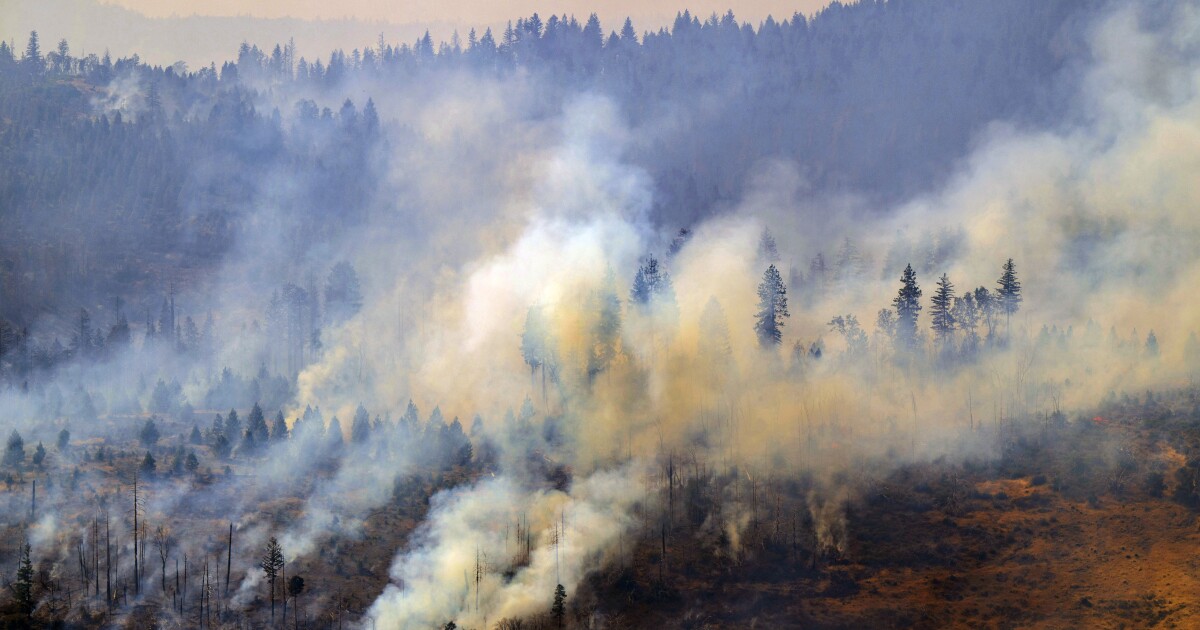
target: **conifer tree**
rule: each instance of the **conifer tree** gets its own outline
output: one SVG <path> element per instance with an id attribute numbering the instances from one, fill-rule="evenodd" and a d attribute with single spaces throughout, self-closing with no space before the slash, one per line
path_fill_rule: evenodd
<path id="1" fill-rule="evenodd" d="M 34 572 L 30 555 L 31 550 L 29 545 L 26 541 L 20 548 L 20 557 L 15 581 L 13 587 L 15 601 L 20 612 L 28 616 L 33 612 L 35 603 L 33 595 L 33 584 Z"/>
<path id="2" fill-rule="evenodd" d="M 239 417 L 235 409 L 231 409 L 226 419 L 224 434 L 231 443 L 235 440 L 239 439 L 242 435 L 241 424 Z"/>
<path id="3" fill-rule="evenodd" d="M 247 431 L 251 434 L 256 445 L 265 445 L 269 438 L 269 431 L 263 411 L 256 401 L 248 417 Z"/>
<path id="4" fill-rule="evenodd" d="M 330 422 L 326 430 L 326 443 L 329 449 L 335 453 L 340 450 L 344 443 L 344 438 L 340 421 L 335 415 Z"/>
<path id="5" fill-rule="evenodd" d="M 150 447 L 154 446 L 157 442 L 160 436 L 153 417 L 146 421 L 139 433 L 139 439 L 143 446 Z"/>
<path id="6" fill-rule="evenodd" d="M 140 469 L 143 474 L 148 477 L 152 476 L 155 472 L 156 468 L 156 460 L 149 451 L 147 451 L 140 465 Z"/>
<path id="7" fill-rule="evenodd" d="M 7 442 L 4 457 L 4 464 L 7 466 L 20 466 L 24 461 L 25 456 L 24 449 L 24 442 L 18 431 L 14 429 L 10 435 Z"/>
<path id="8" fill-rule="evenodd" d="M 1145 353 L 1148 358 L 1156 358 L 1159 354 L 1159 346 L 1157 338 L 1153 330 L 1151 330 L 1148 335 L 1145 344 Z"/>
<path id="9" fill-rule="evenodd" d="M 286 440 L 288 436 L 288 428 L 282 411 L 278 411 L 271 428 L 270 439 L 277 442 Z"/>
<path id="10" fill-rule="evenodd" d="M 661 267 L 658 261 L 653 255 L 649 255 L 646 262 L 639 267 L 634 279 L 630 294 L 630 303 L 642 307 L 647 307 L 657 301 L 673 304 L 675 298 L 673 286 L 669 275 Z"/>
<path id="11" fill-rule="evenodd" d="M 356 444 L 365 444 L 370 438 L 370 421 L 369 414 L 361 402 L 356 410 L 351 429 L 351 441 Z"/>
<path id="12" fill-rule="evenodd" d="M 936 341 L 941 345 L 945 345 L 950 340 L 955 328 L 955 322 L 952 310 L 955 298 L 953 285 L 946 273 L 937 281 L 937 287 L 931 301 L 931 328 L 934 333 Z"/>
<path id="13" fill-rule="evenodd" d="M 23 56 L 22 61 L 30 72 L 36 74 L 40 74 L 44 69 L 44 65 L 39 42 L 39 36 L 36 30 L 30 33 L 24 57 Z"/>
<path id="14" fill-rule="evenodd" d="M 910 263 L 905 269 L 901 278 L 902 286 L 893 302 L 896 313 L 896 341 L 897 349 L 914 350 L 918 343 L 918 318 L 921 310 L 920 299 L 923 291 L 918 287 L 916 274 Z"/>
<path id="15" fill-rule="evenodd" d="M 555 621 L 556 627 L 560 629 L 564 627 L 566 609 L 565 608 L 566 594 L 564 586 L 558 583 L 555 590 L 553 602 L 551 610 L 551 616 Z"/>
<path id="16" fill-rule="evenodd" d="M 273 535 L 269 540 L 265 549 L 260 565 L 266 576 L 269 585 L 271 606 L 271 614 L 272 624 L 274 621 L 275 594 L 276 590 L 275 585 L 280 572 L 284 566 L 284 559 L 282 550 L 276 538 Z"/>
<path id="17" fill-rule="evenodd" d="M 1002 275 L 997 282 L 998 286 L 995 297 L 1000 312 L 1004 313 L 1006 320 L 1006 335 L 1011 337 L 1010 327 L 1011 323 L 1011 316 L 1018 311 L 1023 300 L 1021 294 L 1021 284 L 1016 274 L 1013 259 L 1009 258 L 1004 265 Z"/>
<path id="18" fill-rule="evenodd" d="M 231 444 L 224 434 L 219 434 L 216 439 L 213 445 L 213 452 L 219 459 L 225 459 L 230 455 L 231 449 Z"/>
<path id="19" fill-rule="evenodd" d="M 754 327 L 760 346 L 765 349 L 771 348 L 780 344 L 782 339 L 781 329 L 784 325 L 784 319 L 790 316 L 787 305 L 786 288 L 783 283 L 782 278 L 775 265 L 770 265 L 764 273 L 762 281 L 759 285 L 757 292 L 759 300 Z"/>

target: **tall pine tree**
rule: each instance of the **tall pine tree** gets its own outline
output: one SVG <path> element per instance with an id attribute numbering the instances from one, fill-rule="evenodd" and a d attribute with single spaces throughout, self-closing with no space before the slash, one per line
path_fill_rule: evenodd
<path id="1" fill-rule="evenodd" d="M 773 263 L 765 271 L 757 292 L 759 298 L 758 309 L 754 328 L 760 345 L 764 349 L 771 348 L 780 344 L 782 339 L 781 329 L 784 325 L 784 319 L 790 316 L 787 306 L 786 288 L 779 272 Z"/>
<path id="2" fill-rule="evenodd" d="M 1021 284 L 1016 274 L 1013 259 L 1009 258 L 1004 265 L 1002 275 L 997 282 L 998 286 L 995 297 L 1000 312 L 1004 313 L 1006 320 L 1006 335 L 1011 337 L 1011 316 L 1018 311 L 1023 300 L 1021 294 Z"/>
<path id="3" fill-rule="evenodd" d="M 901 278 L 902 285 L 897 296 L 893 301 L 893 305 L 896 312 L 895 337 L 897 349 L 913 350 L 917 347 L 919 339 L 918 334 L 918 319 L 921 309 L 920 300 L 923 291 L 918 287 L 916 274 L 910 263 L 905 269 Z"/>
<path id="4" fill-rule="evenodd" d="M 938 281 L 936 290 L 931 300 L 931 327 L 939 345 L 943 345 L 952 338 L 955 327 L 955 319 L 952 311 L 955 298 L 953 285 L 945 273 Z"/>

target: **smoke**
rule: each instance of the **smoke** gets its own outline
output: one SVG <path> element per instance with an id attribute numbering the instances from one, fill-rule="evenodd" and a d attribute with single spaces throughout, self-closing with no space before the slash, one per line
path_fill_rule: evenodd
<path id="1" fill-rule="evenodd" d="M 178 544 L 206 563 L 220 559 L 222 522 L 237 522 L 237 557 L 253 556 L 271 534 L 279 537 L 289 562 L 303 562 L 331 537 L 364 538 L 366 514 L 391 499 L 399 477 L 422 470 L 416 440 L 386 454 L 368 442 L 333 451 L 321 431 L 334 416 L 347 428 L 360 403 L 377 414 L 400 413 L 410 399 L 449 418 L 484 418 L 474 447 L 495 446 L 498 465 L 433 497 L 424 521 L 391 561 L 390 581 L 366 613 L 384 627 L 472 626 L 546 611 L 556 583 L 573 594 L 586 575 L 619 560 L 622 537 L 636 535 L 662 493 L 661 468 L 687 456 L 737 480 L 809 474 L 820 480 L 806 496 L 818 550 L 843 554 L 856 477 L 942 456 L 954 461 L 995 455 L 1006 421 L 1089 408 L 1110 392 L 1169 386 L 1195 372 L 1183 342 L 1200 324 L 1193 288 L 1200 279 L 1196 173 L 1200 168 L 1200 67 L 1195 39 L 1200 10 L 1194 1 L 1151 5 L 1116 3 L 1090 26 L 1088 64 L 1068 118 L 1051 128 L 1031 129 L 996 120 L 944 186 L 894 207 L 872 207 L 867 197 L 813 189 L 804 166 L 777 159 L 758 164 L 742 197 L 715 218 L 690 226 L 658 226 L 652 217 L 659 191 L 630 157 L 643 138 L 614 100 L 592 91 L 559 100 L 540 89 L 550 78 L 518 72 L 502 81 L 458 71 L 417 91 L 396 89 L 381 79 L 354 79 L 336 96 L 268 85 L 254 95 L 256 107 L 281 111 L 281 125 L 292 124 L 299 98 L 337 109 L 345 96 L 372 97 L 394 142 L 373 148 L 368 167 L 381 176 L 359 225 L 301 253 L 289 239 L 289 205 L 308 191 L 282 164 L 267 166 L 248 223 L 261 228 L 237 244 L 215 278 L 179 299 L 214 309 L 230 334 L 216 347 L 217 364 L 251 375 L 270 359 L 256 322 L 281 279 L 319 295 L 324 271 L 338 260 L 350 260 L 362 275 L 363 309 L 343 321 L 329 321 L 282 407 L 294 434 L 252 464 L 237 460 L 205 488 L 166 483 L 150 488 L 146 512 L 156 521 L 179 517 Z M 1025 300 L 1015 317 L 995 322 L 997 341 L 977 356 L 943 365 L 935 351 L 906 361 L 874 323 L 877 310 L 889 308 L 905 263 L 918 268 L 926 304 L 942 272 L 962 291 L 994 284 L 1005 259 L 1017 261 Z M 47 388 L 0 394 L 0 427 L 24 427 L 28 417 L 59 418 L 73 384 L 92 393 L 104 421 L 69 428 L 86 450 L 133 435 L 157 378 L 175 379 L 197 407 L 214 379 L 200 366 L 142 347 L 97 366 L 72 366 Z M 774 233 L 791 302 L 781 347 L 761 349 L 753 327 L 766 260 L 756 251 L 764 228 Z M 59 480 L 30 532 L 37 554 L 71 560 L 70 540 L 88 528 L 58 515 L 98 513 L 101 494 L 94 490 L 82 510 Z M 629 300 L 634 272 L 653 255 L 670 277 L 672 297 L 638 309 Z M 145 88 L 122 74 L 95 106 L 108 110 L 136 107 Z M 520 351 L 534 312 L 549 349 L 531 366 Z M 827 323 L 846 313 L 855 315 L 869 340 L 855 348 Z M 744 510 L 718 523 L 736 550 L 752 519 Z M 604 301 L 609 291 L 621 301 L 619 331 L 605 337 Z M 251 569 L 235 592 L 234 603 L 251 602 L 262 574 Z M 25 437 L 51 443 L 60 426 L 44 422 Z M 818 278 L 809 262 L 820 252 L 837 270 Z M 125 482 L 125 471 L 106 470 L 87 483 Z M 846 238 L 858 249 L 852 264 L 836 266 Z M 315 155 L 339 150 L 332 137 L 314 137 Z M 1145 335 L 1154 330 L 1162 356 L 1147 356 Z M 691 229 L 686 243 L 670 248 L 677 227 Z M 4 513 L 23 514 L 24 500 L 10 499 Z M 530 412 L 502 421 L 524 398 Z M 308 406 L 325 411 L 296 424 Z"/>
<path id="2" fill-rule="evenodd" d="M 977 149 L 944 188 L 880 214 L 852 197 L 823 198 L 808 191 L 793 167 L 767 163 L 744 200 L 731 214 L 693 227 L 692 238 L 669 264 L 678 303 L 678 328 L 658 353 L 636 334 L 636 315 L 627 314 L 621 348 L 631 359 L 594 383 L 560 372 L 561 412 L 573 426 L 572 456 L 581 467 L 624 451 L 645 455 L 701 446 L 693 440 L 705 414 L 722 405 L 703 392 L 708 367 L 694 361 L 701 336 L 697 319 L 711 298 L 725 310 L 739 373 L 735 393 L 728 393 L 728 426 L 708 455 L 752 468 L 782 459 L 792 467 L 831 472 L 945 456 L 964 458 L 994 453 L 999 420 L 1094 406 L 1106 393 L 1181 382 L 1194 367 L 1185 361 L 1183 340 L 1200 324 L 1190 292 L 1197 278 L 1195 177 L 1199 150 L 1196 49 L 1197 6 L 1180 2 L 1164 20 L 1147 7 L 1120 4 L 1091 27 L 1091 58 L 1075 112 L 1057 129 L 1020 129 L 997 121 L 979 138 Z M 578 365 L 589 323 L 582 306 L 610 268 L 629 270 L 639 251 L 662 251 L 666 235 L 654 238 L 638 220 L 607 214 L 602 202 L 585 225 L 561 223 L 573 206 L 530 204 L 547 218 L 531 221 L 509 247 L 472 268 L 460 317 L 463 355 L 444 345 L 413 384 L 445 393 L 498 391 L 496 374 L 520 373 L 516 344 L 524 311 L 531 303 L 545 306 L 567 365 Z M 1006 258 L 1019 260 L 1025 291 L 1024 308 L 1001 329 L 1010 346 L 954 370 L 926 372 L 890 366 L 878 332 L 868 357 L 851 361 L 823 322 L 836 313 L 856 313 L 868 331 L 874 311 L 888 306 L 901 269 L 884 267 L 884 252 L 940 232 L 949 250 L 921 280 L 929 299 L 934 278 L 944 272 L 963 290 L 993 285 Z M 540 500 L 513 496 L 504 480 L 444 497 L 435 507 L 424 535 L 395 561 L 401 586 L 389 588 L 371 611 L 377 620 L 431 624 L 472 614 L 463 589 L 451 589 L 474 547 L 496 548 L 477 539 L 497 500 L 539 511 Z M 794 380 L 778 356 L 759 352 L 751 329 L 759 267 L 753 252 L 764 225 L 798 257 L 785 263 L 798 266 L 819 249 L 848 236 L 874 257 L 869 272 L 816 297 L 789 320 L 785 340 L 828 341 L 827 356 Z M 808 498 L 819 549 L 843 551 L 849 488 L 836 484 Z M 523 594 L 487 592 L 488 610 L 531 612 Z M 551 168 L 545 189 L 596 187 Z M 1164 349 L 1161 357 L 1146 357 L 1145 337 L 1125 340 L 1129 330 L 1154 331 Z M 1065 344 L 1038 335 L 1043 322 L 1061 332 Z M 1100 325 L 1121 334 L 1120 348 L 1102 338 Z M 544 610 L 552 588 L 548 582 L 536 593 Z M 630 502 L 645 494 L 627 486 Z M 432 604 L 426 592 L 445 594 Z"/>
<path id="3" fill-rule="evenodd" d="M 569 492 L 531 488 L 507 475 L 485 479 L 465 489 L 437 494 L 432 500 L 430 517 L 414 535 L 408 552 L 396 558 L 391 570 L 392 581 L 367 612 L 380 625 L 398 628 L 417 628 L 443 625 L 451 618 L 464 625 L 484 625 L 486 620 L 526 617 L 546 610 L 546 593 L 553 593 L 556 584 L 575 584 L 607 559 L 618 538 L 634 526 L 633 508 L 641 496 L 630 488 L 641 485 L 644 469 L 634 461 L 617 468 L 597 471 L 585 478 L 576 479 Z M 527 536 L 531 553 L 515 566 L 512 558 L 523 554 Z"/>

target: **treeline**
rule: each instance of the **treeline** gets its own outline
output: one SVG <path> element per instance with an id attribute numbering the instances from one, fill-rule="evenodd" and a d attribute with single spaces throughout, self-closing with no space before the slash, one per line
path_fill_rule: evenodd
<path id="1" fill-rule="evenodd" d="M 414 98 L 470 76 L 510 80 L 531 77 L 542 104 L 527 114 L 534 118 L 553 116 L 573 94 L 595 91 L 615 100 L 638 138 L 627 158 L 652 175 L 656 191 L 654 217 L 661 225 L 689 225 L 739 198 L 754 165 L 779 157 L 796 163 L 815 190 L 851 190 L 882 200 L 903 198 L 944 177 L 982 123 L 998 119 L 1036 123 L 1056 115 L 1050 86 L 1070 85 L 1062 50 L 1070 50 L 1077 18 L 1095 2 L 1017 0 L 935 3 L 897 0 L 833 5 L 813 16 L 795 15 L 750 26 L 731 14 L 703 16 L 681 13 L 670 28 L 640 33 L 631 22 L 605 26 L 595 18 L 529 15 L 500 32 L 470 32 L 438 44 L 427 35 L 414 43 L 376 42 L 358 49 L 305 57 L 290 44 L 242 47 L 234 60 L 199 68 L 150 66 L 137 57 L 113 60 L 108 54 L 75 55 L 68 42 L 42 43 L 34 32 L 22 50 L 0 43 L 0 201 L 2 318 L 19 330 L 43 313 L 56 311 L 63 318 L 118 294 L 140 302 L 146 288 L 208 269 L 241 238 L 255 238 L 256 225 L 246 219 L 264 202 L 289 209 L 277 228 L 284 260 L 295 260 L 369 216 L 373 207 L 404 198 L 385 177 L 393 151 L 421 156 L 422 139 L 408 120 L 390 119 L 358 96 L 417 86 Z M 294 184 L 285 190 L 268 185 L 281 173 Z"/>
<path id="2" fill-rule="evenodd" d="M 85 419 L 95 418 L 99 406 L 112 413 L 180 413 L 197 405 L 210 409 L 243 406 L 262 400 L 273 406 L 282 406 L 292 394 L 291 379 L 316 357 L 321 348 L 322 327 L 339 324 L 357 313 L 364 301 L 357 270 L 345 260 L 333 265 L 320 288 L 310 273 L 308 289 L 286 282 L 259 306 L 258 316 L 238 331 L 217 327 L 213 311 L 207 311 L 202 319 L 182 312 L 173 288 L 163 297 L 157 316 L 147 307 L 144 323 L 129 323 L 122 298 L 114 297 L 107 312 L 112 319 L 107 325 L 96 322 L 88 309 L 82 307 L 66 344 L 57 336 L 39 339 L 27 329 L 20 330 L 0 319 L 0 384 L 14 385 L 28 391 L 32 379 L 34 386 L 45 385 L 54 390 L 53 374 L 57 368 L 75 361 L 105 362 L 132 351 L 144 358 L 173 358 L 206 369 L 207 391 L 201 400 L 188 401 L 182 397 L 180 383 L 171 377 L 152 386 L 143 377 L 136 390 L 107 406 L 82 389 L 70 395 L 50 393 L 50 418 L 67 408 Z M 230 334 L 238 334 L 251 341 L 252 362 L 260 366 L 256 373 L 242 375 L 226 367 L 215 370 L 215 351 Z"/>
<path id="3" fill-rule="evenodd" d="M 1099 348 L 1102 341 L 1098 324 L 1088 321 L 1086 335 L 1074 335 L 1074 328 L 1044 325 L 1036 335 L 1025 322 L 1013 321 L 1023 309 L 1025 297 L 1016 262 L 1010 258 L 997 266 L 995 279 L 962 291 L 945 272 L 937 276 L 932 289 L 923 285 L 912 263 L 899 272 L 897 293 L 870 321 L 861 321 L 855 313 L 837 313 L 826 322 L 828 332 L 840 341 L 834 355 L 823 337 L 802 339 L 785 333 L 797 299 L 807 315 L 839 292 L 860 291 L 873 276 L 868 257 L 860 254 L 850 238 L 844 239 L 836 264 L 824 265 L 820 253 L 808 275 L 795 269 L 788 274 L 802 293 L 796 295 L 789 286 L 777 244 L 769 229 L 763 231 L 757 252 L 747 257 L 766 268 L 755 288 L 757 300 L 752 321 L 729 322 L 724 306 L 713 296 L 698 316 L 698 336 L 695 348 L 673 346 L 682 319 L 669 269 L 675 254 L 688 245 L 690 231 L 682 229 L 663 260 L 649 253 L 629 281 L 629 295 L 623 299 L 613 272 L 603 279 L 581 306 L 583 349 L 565 347 L 543 304 L 529 307 L 518 349 L 531 374 L 531 391 L 540 388 L 545 399 L 553 389 L 565 393 L 572 382 L 590 384 L 617 363 L 649 364 L 674 352 L 695 353 L 710 385 L 729 382 L 736 371 L 731 326 L 752 328 L 762 358 L 786 359 L 788 363 L 775 365 L 798 378 L 820 363 L 873 366 L 885 361 L 935 370 L 970 363 L 991 351 L 1009 348 L 1019 325 L 1023 338 L 1042 346 L 1065 347 L 1076 342 Z M 1159 356 L 1159 340 L 1152 329 L 1143 340 L 1134 329 L 1131 341 L 1111 329 L 1108 349 L 1150 360 Z M 1193 333 L 1184 348 L 1188 363 L 1200 370 L 1200 342 Z M 945 260 L 932 256 L 924 265 L 951 263 L 949 253 Z M 778 348 L 790 344 L 790 352 L 782 358 Z"/>

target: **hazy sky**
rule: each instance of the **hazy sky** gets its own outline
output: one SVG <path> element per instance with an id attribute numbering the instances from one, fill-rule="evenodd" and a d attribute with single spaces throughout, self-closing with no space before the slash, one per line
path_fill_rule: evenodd
<path id="1" fill-rule="evenodd" d="M 569 14 L 581 20 L 596 11 L 606 33 L 620 29 L 626 15 L 632 18 L 638 34 L 670 25 L 676 14 L 686 8 L 703 19 L 715 12 L 722 15 L 732 7 L 739 21 L 757 25 L 769 14 L 781 19 L 800 12 L 808 17 L 828 4 L 829 0 L 421 0 L 417 2 L 385 0 L 0 0 L 0 37 L 22 50 L 30 31 L 37 30 L 47 43 L 68 39 L 73 54 L 111 52 L 115 58 L 136 53 L 147 62 L 163 65 L 185 60 L 192 68 L 230 59 L 243 41 L 269 48 L 293 38 L 301 54 L 311 59 L 338 47 L 347 50 L 373 45 L 382 32 L 390 43 L 413 42 L 427 29 L 436 41 L 448 41 L 455 30 L 464 38 L 471 28 L 503 30 L 505 22 L 537 12 L 543 16 Z"/>
<path id="2" fill-rule="evenodd" d="M 537 12 L 543 15 L 567 13 L 582 17 L 592 12 L 598 13 L 605 22 L 605 30 L 614 30 L 620 25 L 615 22 L 627 15 L 635 18 L 639 30 L 648 29 L 686 8 L 701 16 L 724 12 L 732 8 L 741 20 L 756 23 L 769 15 L 790 17 L 796 11 L 808 15 L 828 4 L 828 0 L 636 0 L 426 0 L 415 2 L 398 2 L 394 0 L 259 0 L 250 3 L 243 0 L 111 0 L 107 3 L 126 7 L 153 17 L 200 15 L 314 18 L 353 18 L 397 23 L 438 22 L 473 24 L 495 23 Z"/>

